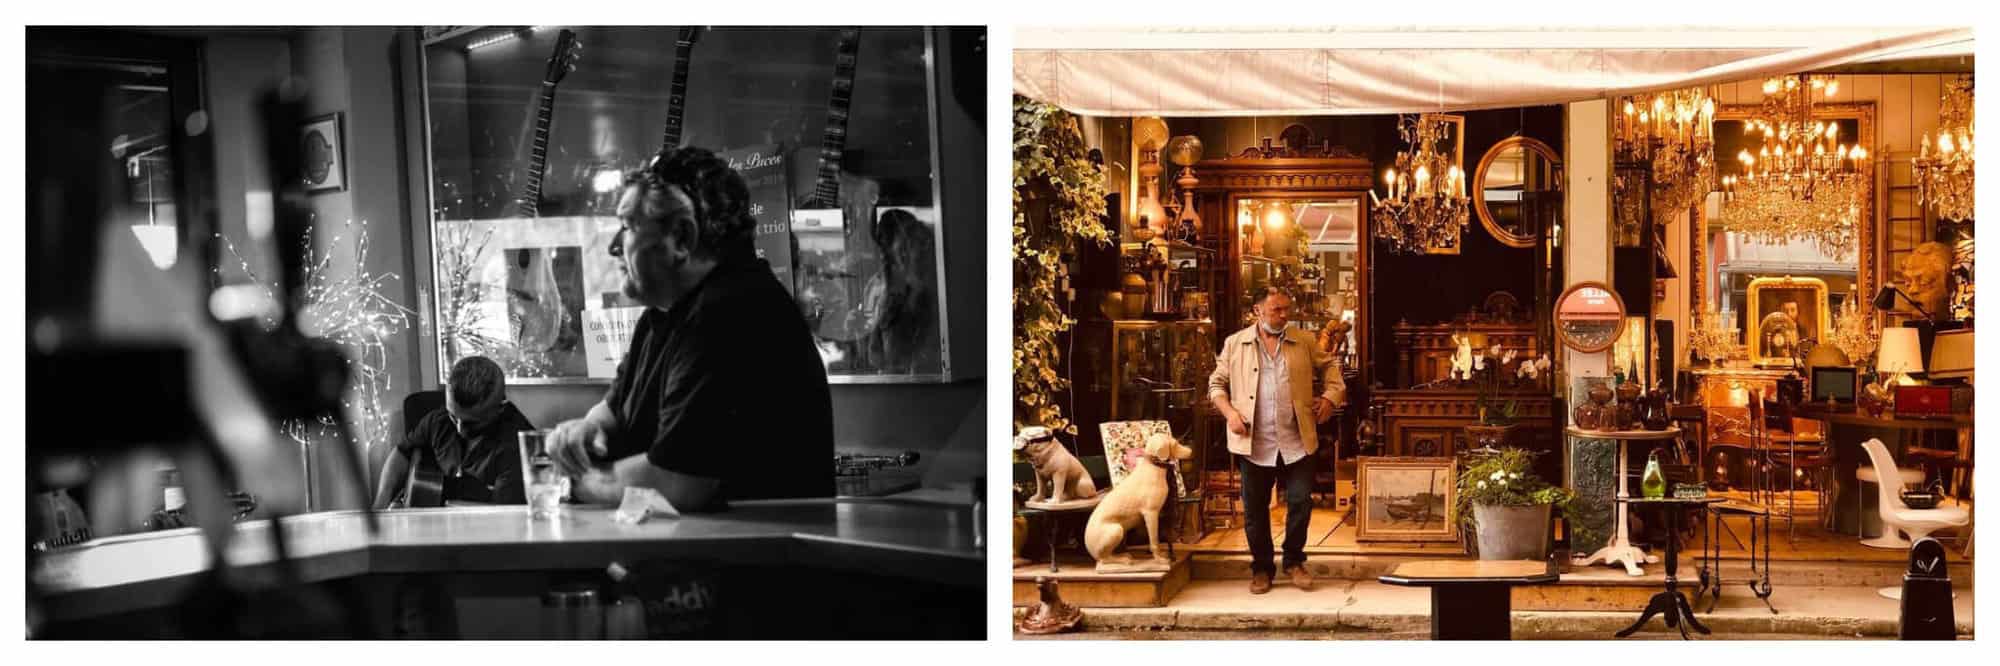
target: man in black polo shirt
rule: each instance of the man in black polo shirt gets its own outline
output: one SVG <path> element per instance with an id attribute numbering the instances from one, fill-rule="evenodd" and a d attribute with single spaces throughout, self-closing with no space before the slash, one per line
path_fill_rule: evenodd
<path id="1" fill-rule="evenodd" d="M 385 461 L 374 503 L 377 509 L 386 508 L 404 488 L 411 463 L 419 451 L 428 451 L 444 475 L 443 498 L 505 504 L 525 504 L 517 431 L 534 429 L 524 415 L 505 399 L 505 374 L 495 362 L 483 356 L 468 356 L 453 363 L 446 385 L 445 407 L 424 416 Z"/>
<path id="2" fill-rule="evenodd" d="M 718 510 L 729 500 L 832 496 L 832 409 L 824 368 L 804 319 L 765 261 L 756 257 L 748 189 L 742 177 L 712 152 L 698 148 L 665 149 L 647 167 L 628 175 L 616 212 L 623 225 L 609 252 L 622 260 L 626 295 L 646 306 L 610 390 L 585 417 L 563 422 L 549 435 L 553 458 L 574 481 L 573 493 L 581 502 L 618 503 L 626 487 L 651 487 L 682 511 Z"/>

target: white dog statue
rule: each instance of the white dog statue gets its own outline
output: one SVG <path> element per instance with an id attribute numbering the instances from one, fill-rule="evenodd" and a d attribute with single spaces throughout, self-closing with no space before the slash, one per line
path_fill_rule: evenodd
<path id="1" fill-rule="evenodd" d="M 1084 534 L 1084 546 L 1097 562 L 1096 571 L 1102 573 L 1165 571 L 1172 566 L 1159 545 L 1159 521 L 1164 506 L 1171 499 L 1169 475 L 1177 461 L 1191 457 L 1193 452 L 1166 433 L 1155 433 L 1147 437 L 1145 449 L 1149 462 L 1129 471 L 1122 480 L 1107 493 L 1089 517 Z M 1134 562 L 1130 556 L 1117 552 L 1129 531 L 1142 523 L 1147 532 L 1152 558 L 1146 562 Z"/>
<path id="2" fill-rule="evenodd" d="M 1037 504 L 1062 504 L 1078 500 L 1097 498 L 1098 492 L 1085 467 L 1056 438 L 1054 433 L 1046 427 L 1034 426 L 1020 430 L 1013 443 L 1014 450 L 1021 453 L 1033 467 L 1036 483 L 1034 494 L 1027 502 Z"/>

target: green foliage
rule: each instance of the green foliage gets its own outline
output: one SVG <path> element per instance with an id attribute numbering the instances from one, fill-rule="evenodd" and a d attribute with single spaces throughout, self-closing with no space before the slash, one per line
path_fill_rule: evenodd
<path id="1" fill-rule="evenodd" d="M 1554 505 L 1563 509 L 1573 500 L 1574 494 L 1567 489 L 1549 484 L 1533 473 L 1532 465 L 1536 453 L 1508 446 L 1492 454 L 1469 453 L 1460 457 L 1455 510 L 1462 527 L 1469 531 L 1477 528 L 1472 507 L 1476 505 L 1521 506 Z"/>
<path id="2" fill-rule="evenodd" d="M 1074 435 L 1077 429 L 1063 414 L 1060 397 L 1069 390 L 1069 381 L 1062 371 L 1060 336 L 1076 323 L 1065 311 L 1068 267 L 1080 240 L 1105 245 L 1112 241 L 1103 220 L 1106 192 L 1102 167 L 1090 161 L 1076 117 L 1060 108 L 1016 95 L 1013 106 L 1013 222 L 1012 226 L 1014 342 L 1015 428 L 1038 425 Z"/>

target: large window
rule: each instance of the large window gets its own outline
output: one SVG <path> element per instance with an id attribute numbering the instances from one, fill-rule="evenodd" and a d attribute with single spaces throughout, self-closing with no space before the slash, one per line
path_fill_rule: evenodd
<path id="1" fill-rule="evenodd" d="M 430 159 L 436 326 L 443 364 L 474 353 L 495 358 L 518 383 L 606 380 L 614 374 L 640 308 L 621 293 L 623 280 L 607 249 L 619 226 L 613 215 L 621 175 L 659 152 L 668 133 L 680 52 L 688 52 L 680 141 L 726 154 L 749 179 L 759 224 L 757 249 L 793 294 L 835 382 L 945 379 L 943 294 L 930 35 L 925 28 L 767 28 L 593 27 L 569 29 L 580 46 L 564 53 L 572 68 L 545 85 L 563 28 L 433 29 L 424 48 Z M 538 131 L 547 132 L 541 173 L 535 174 Z M 533 207 L 521 205 L 539 184 Z"/>

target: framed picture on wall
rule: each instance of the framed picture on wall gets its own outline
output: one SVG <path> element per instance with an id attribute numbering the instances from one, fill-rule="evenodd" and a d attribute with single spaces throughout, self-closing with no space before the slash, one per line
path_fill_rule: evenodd
<path id="1" fill-rule="evenodd" d="M 1748 345 L 1752 361 L 1759 365 L 1790 366 L 1801 339 L 1825 340 L 1830 329 L 1829 301 L 1827 284 L 1819 278 L 1785 276 L 1781 277 L 1761 277 L 1751 280 L 1746 289 L 1749 326 L 1745 330 L 1751 336 Z"/>
<path id="2" fill-rule="evenodd" d="M 346 190 L 343 134 L 343 113 L 334 113 L 312 118 L 302 125 L 300 131 L 302 171 L 301 175 L 309 192 L 340 191 Z"/>
<path id="3" fill-rule="evenodd" d="M 1455 498 L 1455 460 L 1449 457 L 1364 457 L 1358 459 L 1357 541 L 1458 542 L 1457 526 L 1450 514 Z"/>

